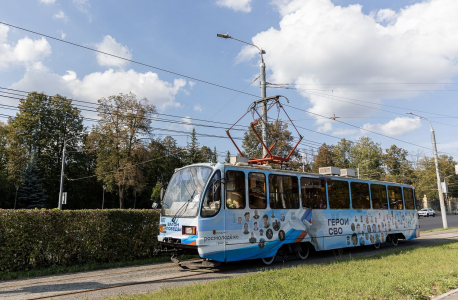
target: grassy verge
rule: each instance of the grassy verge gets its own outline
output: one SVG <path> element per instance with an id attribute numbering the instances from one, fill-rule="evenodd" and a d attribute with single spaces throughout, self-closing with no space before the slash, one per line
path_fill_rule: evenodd
<path id="1" fill-rule="evenodd" d="M 167 289 L 151 294 L 119 297 L 114 299 L 133 299 L 137 300 L 160 299 L 301 299 L 429 299 L 434 295 L 438 295 L 457 287 L 458 283 L 458 242 L 450 242 L 423 247 L 415 247 L 390 250 L 371 257 L 360 256 L 349 259 L 339 259 L 335 261 L 322 264 L 305 265 L 277 270 L 263 271 L 240 277 L 183 287 Z"/>
<path id="2" fill-rule="evenodd" d="M 169 256 L 159 256 L 156 257 L 145 259 L 129 261 L 125 261 L 109 263 L 94 263 L 82 265 L 65 267 L 61 266 L 52 266 L 48 268 L 25 271 L 21 271 L 5 273 L 0 273 L 0 281 L 6 280 L 26 278 L 36 277 L 50 275 L 88 271 L 131 266 L 154 264 L 158 263 L 167 262 L 171 261 Z M 196 256 L 182 256 L 181 259 L 193 258 Z"/>
<path id="3" fill-rule="evenodd" d="M 458 227 L 450 227 L 448 228 L 438 228 L 426 231 L 421 231 L 421 233 L 436 232 L 440 231 L 444 231 L 454 229 L 458 229 Z"/>

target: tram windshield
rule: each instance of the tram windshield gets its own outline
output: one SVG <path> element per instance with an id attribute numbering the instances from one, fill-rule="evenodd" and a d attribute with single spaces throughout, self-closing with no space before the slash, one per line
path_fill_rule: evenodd
<path id="1" fill-rule="evenodd" d="M 195 217 L 198 211 L 200 200 L 202 197 L 205 185 L 209 177 L 212 172 L 212 168 L 201 166 L 190 166 L 192 167 L 187 167 L 175 172 L 170 181 L 163 201 L 162 212 L 161 212 L 163 216 L 179 217 Z"/>

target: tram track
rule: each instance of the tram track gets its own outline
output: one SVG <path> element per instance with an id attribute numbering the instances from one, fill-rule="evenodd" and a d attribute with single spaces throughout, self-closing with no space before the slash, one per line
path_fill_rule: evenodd
<path id="1" fill-rule="evenodd" d="M 28 298 L 28 300 L 53 299 L 60 297 L 75 295 L 94 292 L 112 289 L 125 287 L 138 285 L 147 284 L 158 282 L 162 282 L 166 281 L 186 278 L 198 276 L 205 274 L 214 273 L 219 273 L 219 270 L 215 270 L 197 271 L 193 270 L 185 272 L 193 272 L 193 274 L 189 274 L 158 279 L 142 281 L 135 282 L 123 284 L 119 284 L 105 287 L 70 292 L 55 294 L 47 296 L 31 298 Z"/>

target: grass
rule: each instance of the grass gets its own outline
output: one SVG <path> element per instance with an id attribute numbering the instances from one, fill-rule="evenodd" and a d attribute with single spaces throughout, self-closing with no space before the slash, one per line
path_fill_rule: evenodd
<path id="1" fill-rule="evenodd" d="M 381 252 L 372 257 L 360 256 L 349 259 L 337 259 L 336 261 L 320 264 L 302 265 L 294 267 L 274 270 L 262 271 L 239 277 L 215 281 L 207 283 L 162 290 L 154 293 L 129 296 L 120 296 L 111 299 L 123 300 L 176 299 L 277 299 L 427 299 L 446 292 L 457 287 L 458 283 L 458 242 L 448 242 L 424 247 L 412 247 Z"/>
<path id="2" fill-rule="evenodd" d="M 448 228 L 438 228 L 426 231 L 421 231 L 421 233 L 425 233 L 434 232 L 444 231 L 454 229 L 458 229 L 458 227 L 450 227 Z"/>
<path id="3" fill-rule="evenodd" d="M 122 267 L 142 265 L 155 264 L 165 262 L 170 262 L 170 256 L 159 256 L 151 258 L 129 261 L 125 261 L 109 263 L 94 263 L 82 265 L 64 267 L 66 266 L 52 266 L 48 268 L 31 270 L 27 271 L 22 271 L 3 273 L 0 272 L 0 281 L 16 279 L 27 278 L 59 274 L 80 272 Z M 196 256 L 182 256 L 181 259 L 189 258 L 193 258 Z"/>

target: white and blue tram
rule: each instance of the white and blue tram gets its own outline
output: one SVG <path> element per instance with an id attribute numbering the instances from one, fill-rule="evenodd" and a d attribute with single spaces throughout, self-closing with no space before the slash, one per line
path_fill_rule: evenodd
<path id="1" fill-rule="evenodd" d="M 272 263 L 279 251 L 293 253 L 303 259 L 307 258 L 311 246 L 317 251 L 366 245 L 374 245 L 377 249 L 383 243 L 397 244 L 399 239 L 413 239 L 419 236 L 420 232 L 415 206 L 415 192 L 412 186 L 386 182 L 273 169 L 264 166 L 221 164 L 196 164 L 176 170 L 169 184 L 163 200 L 160 221 L 160 231 L 158 239 L 163 248 L 170 250 L 194 250 L 202 258 L 219 262 L 226 262 L 261 258 L 267 264 Z"/>

